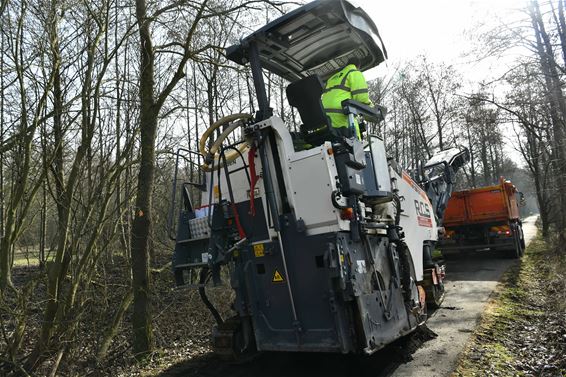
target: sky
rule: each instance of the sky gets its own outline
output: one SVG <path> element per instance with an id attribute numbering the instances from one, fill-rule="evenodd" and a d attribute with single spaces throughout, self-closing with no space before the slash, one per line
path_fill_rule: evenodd
<path id="1" fill-rule="evenodd" d="M 365 10 L 375 22 L 388 53 L 388 60 L 365 73 L 367 79 L 371 80 L 377 77 L 386 77 L 394 74 L 399 62 L 415 59 L 424 54 L 429 62 L 442 62 L 453 66 L 462 73 L 464 81 L 461 94 L 466 94 L 476 90 L 480 81 L 489 81 L 499 77 L 511 67 L 518 56 L 510 53 L 504 57 L 493 58 L 477 61 L 470 55 L 479 30 L 486 30 L 503 23 L 510 24 L 519 18 L 523 20 L 524 14 L 516 10 L 526 5 L 527 0 L 430 0 L 426 1 L 410 0 L 369 0 L 361 1 L 351 0 L 351 2 Z M 504 148 L 506 154 L 517 161 L 522 161 L 519 152 L 514 148 L 515 139 L 509 139 Z"/>
<path id="2" fill-rule="evenodd" d="M 435 0 L 357 1 L 351 1 L 364 9 L 374 21 L 377 26 L 388 53 L 389 60 L 366 73 L 369 79 L 389 73 L 395 66 L 395 62 L 413 59 L 422 54 L 426 54 L 429 61 L 451 63 L 468 78 L 480 80 L 485 76 L 496 74 L 495 70 L 501 70 L 502 66 L 491 61 L 470 64 L 470 58 L 462 56 L 471 50 L 474 31 L 481 24 L 495 24 L 512 20 L 518 14 L 514 10 L 524 5 L 526 0 Z"/>

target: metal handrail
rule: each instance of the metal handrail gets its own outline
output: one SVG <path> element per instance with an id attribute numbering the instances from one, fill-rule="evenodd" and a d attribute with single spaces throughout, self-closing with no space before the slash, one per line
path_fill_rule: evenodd
<path id="1" fill-rule="evenodd" d="M 193 165 L 191 168 L 192 169 L 194 165 L 199 165 L 181 154 L 183 152 L 190 154 L 194 154 L 204 159 L 204 155 L 202 153 L 184 148 L 178 148 L 175 154 L 176 156 L 174 175 L 172 182 L 172 186 L 171 203 L 169 208 L 169 212 L 167 224 L 167 232 L 169 237 L 172 241 L 176 241 L 176 237 L 173 232 L 174 223 L 173 218 L 175 209 L 176 201 L 176 196 L 178 177 L 178 170 L 180 157 L 181 158 Z M 199 169 L 198 179 L 199 177 L 199 183 L 190 182 L 186 182 L 186 184 L 192 185 L 202 190 L 204 178 L 204 172 L 201 176 L 201 173 Z"/>

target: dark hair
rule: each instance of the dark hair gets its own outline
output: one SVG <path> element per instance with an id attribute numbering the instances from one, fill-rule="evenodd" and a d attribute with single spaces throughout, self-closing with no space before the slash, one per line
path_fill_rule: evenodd
<path id="1" fill-rule="evenodd" d="M 358 56 L 354 55 L 353 55 L 349 57 L 347 61 L 347 65 L 353 64 L 358 68 L 360 68 L 361 60 Z"/>

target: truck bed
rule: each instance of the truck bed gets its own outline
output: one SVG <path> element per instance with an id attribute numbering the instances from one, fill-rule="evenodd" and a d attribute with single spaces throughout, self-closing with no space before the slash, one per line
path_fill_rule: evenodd
<path id="1" fill-rule="evenodd" d="M 444 219 L 444 227 L 453 227 L 474 224 L 489 223 L 519 219 L 519 214 L 517 200 L 515 194 L 517 191 L 515 187 L 512 183 L 501 178 L 498 185 L 484 187 L 456 192 L 453 193 L 448 203 Z"/>

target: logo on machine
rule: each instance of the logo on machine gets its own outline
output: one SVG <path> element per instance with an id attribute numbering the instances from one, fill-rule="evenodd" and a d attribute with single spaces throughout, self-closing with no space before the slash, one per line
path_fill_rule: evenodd
<path id="1" fill-rule="evenodd" d="M 428 204 L 418 200 L 414 200 L 416 210 L 418 225 L 421 226 L 428 227 L 432 227 L 431 212 L 430 206 Z"/>

